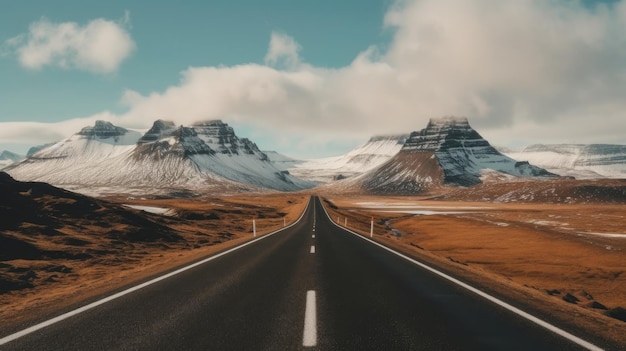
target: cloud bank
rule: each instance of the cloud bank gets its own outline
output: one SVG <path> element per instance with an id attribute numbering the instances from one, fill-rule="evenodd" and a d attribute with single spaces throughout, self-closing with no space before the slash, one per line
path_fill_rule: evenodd
<path id="1" fill-rule="evenodd" d="M 182 72 L 180 82 L 160 92 L 142 95 L 132 90 L 125 91 L 122 100 L 128 107 L 127 113 L 112 117 L 123 125 L 148 127 L 156 118 L 168 118 L 184 124 L 204 119 L 222 118 L 230 123 L 250 125 L 272 136 L 288 149 L 279 150 L 296 155 L 315 149 L 325 151 L 333 139 L 364 141 L 372 134 L 409 132 L 423 128 L 429 118 L 449 115 L 468 116 L 472 124 L 489 140 L 500 145 L 542 142 L 626 143 L 626 35 L 626 0 L 606 4 L 586 5 L 578 1 L 533 0 L 527 1 L 464 0 L 409 0 L 396 2 L 385 16 L 383 27 L 394 32 L 392 41 L 384 48 L 374 46 L 364 49 L 349 65 L 339 68 L 316 67 L 300 56 L 300 45 L 285 33 L 272 33 L 264 65 L 254 64 L 212 67 L 192 67 Z"/>
<path id="2" fill-rule="evenodd" d="M 95 19 L 83 26 L 74 22 L 54 23 L 44 18 L 31 24 L 28 32 L 7 40 L 4 44 L 16 54 L 20 64 L 27 69 L 38 70 L 46 66 L 55 66 L 68 69 L 77 69 L 99 74 L 103 74 L 115 72 L 124 60 L 128 58 L 136 46 L 125 26 L 129 25 L 129 15 L 127 11 L 120 23 L 103 19 Z"/>

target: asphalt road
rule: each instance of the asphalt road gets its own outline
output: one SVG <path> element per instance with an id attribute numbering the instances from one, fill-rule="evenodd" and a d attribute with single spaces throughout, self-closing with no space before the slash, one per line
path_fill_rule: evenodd
<path id="1" fill-rule="evenodd" d="M 1 345 L 0 350 L 287 350 L 308 349 L 335 350 L 574 350 L 582 347 L 414 264 L 333 225 L 324 213 L 319 200 L 314 198 L 301 221 L 292 227 L 190 269 Z"/>

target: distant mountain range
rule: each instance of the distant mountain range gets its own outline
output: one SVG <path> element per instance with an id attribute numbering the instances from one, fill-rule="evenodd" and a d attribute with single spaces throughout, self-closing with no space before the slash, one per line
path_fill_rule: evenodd
<path id="1" fill-rule="evenodd" d="M 368 142 L 341 156 L 310 160 L 297 160 L 272 151 L 263 152 L 249 139 L 238 137 L 232 127 L 218 119 L 178 127 L 171 121 L 157 120 L 147 132 L 141 133 L 100 121 L 59 142 L 32 148 L 27 157 L 7 152 L 0 153 L 0 167 L 20 181 L 41 181 L 89 194 L 119 193 L 190 194 L 196 191 L 230 192 L 275 190 L 296 191 L 326 183 L 328 189 L 357 189 L 371 193 L 416 194 L 438 186 L 450 185 L 467 187 L 481 183 L 484 179 L 537 178 L 552 178 L 558 175 L 582 178 L 626 178 L 626 145 L 534 145 L 521 150 L 496 150 L 470 126 L 466 118 L 448 117 L 430 120 L 426 128 L 410 134 L 372 137 Z"/>
<path id="2" fill-rule="evenodd" d="M 21 181 L 40 181 L 88 193 L 97 188 L 96 193 L 119 192 L 135 189 L 139 192 L 154 193 L 175 192 L 179 189 L 227 191 L 250 191 L 268 189 L 291 191 L 312 187 L 312 183 L 295 178 L 286 171 L 278 169 L 254 143 L 245 138 L 238 138 L 231 127 L 219 120 L 197 123 L 191 126 L 177 126 L 172 122 L 159 120 L 144 134 L 125 129 L 104 121 L 97 121 L 94 126 L 86 127 L 72 136 L 37 152 L 18 164 L 10 166 L 4 170 Z"/>
<path id="3" fill-rule="evenodd" d="M 374 168 L 387 161 L 400 151 L 405 142 L 408 137 L 408 133 L 404 135 L 374 136 L 366 143 L 356 148 L 341 156 L 309 160 L 296 160 L 274 152 L 268 153 L 269 157 L 277 166 L 289 171 L 294 176 L 319 183 L 325 183 L 350 177 L 364 173 Z"/>
<path id="4" fill-rule="evenodd" d="M 526 160 L 536 165 L 547 169 L 552 172 L 565 176 L 572 176 L 579 179 L 592 178 L 626 178 L 626 145 L 594 144 L 582 145 L 584 144 L 558 144 L 550 145 L 536 144 L 516 151 L 507 149 L 504 153 L 513 158 L 521 160 Z"/>
<path id="5" fill-rule="evenodd" d="M 21 155 L 8 151 L 5 150 L 0 153 L 0 169 L 2 169 L 16 162 L 18 162 L 25 158 L 25 156 Z"/>
<path id="6" fill-rule="evenodd" d="M 558 176 L 526 162 L 519 162 L 502 154 L 494 148 L 472 128 L 466 118 L 449 117 L 440 119 L 431 119 L 426 128 L 412 133 L 397 154 L 381 165 L 351 179 L 347 179 L 334 185 L 329 185 L 326 189 L 349 189 L 379 194 L 418 194 L 427 192 L 432 188 L 445 185 L 472 186 L 481 183 L 481 177 L 494 172 L 521 178 L 553 178 Z"/>

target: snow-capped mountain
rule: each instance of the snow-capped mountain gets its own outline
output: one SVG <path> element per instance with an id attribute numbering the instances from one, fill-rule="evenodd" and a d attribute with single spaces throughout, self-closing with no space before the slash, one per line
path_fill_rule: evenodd
<path id="1" fill-rule="evenodd" d="M 584 144 L 558 144 L 548 145 L 539 144 L 526 147 L 518 151 L 509 150 L 504 153 L 511 157 L 521 160 L 526 160 L 541 167 L 545 168 L 551 172 L 564 176 L 573 176 L 577 178 L 626 178 L 626 145 L 594 144 L 582 145 Z"/>
<path id="2" fill-rule="evenodd" d="M 496 172 L 516 177 L 554 177 L 555 175 L 543 169 L 531 165 L 527 162 L 519 162 L 498 152 L 470 126 L 466 118 L 447 117 L 439 119 L 431 119 L 426 128 L 411 134 L 400 151 L 392 158 L 378 167 L 357 177 L 340 182 L 337 186 L 346 189 L 361 189 L 368 192 L 394 194 L 411 194 L 422 193 L 434 187 L 446 184 L 465 186 L 479 184 L 483 175 Z"/>
<path id="3" fill-rule="evenodd" d="M 219 120 L 198 123 L 191 126 L 177 126 L 172 122 L 159 120 L 144 134 L 115 126 L 108 122 L 99 121 L 92 127 L 85 127 L 78 133 L 38 152 L 17 166 L 8 168 L 7 172 L 16 178 L 22 180 L 41 181 L 81 191 L 95 187 L 102 188 L 142 188 L 149 192 L 158 192 L 164 189 L 205 189 L 217 187 L 246 190 L 265 188 L 280 190 L 299 190 L 313 185 L 295 178 L 275 167 L 253 142 L 247 139 L 237 137 L 231 127 Z"/>
<path id="4" fill-rule="evenodd" d="M 285 158 L 286 156 L 278 154 L 269 154 L 270 158 L 277 164 L 282 164 L 290 173 L 299 178 L 322 183 L 326 183 L 335 180 L 347 178 L 364 173 L 374 168 L 387 161 L 400 151 L 408 135 L 389 135 L 387 136 L 374 136 L 369 141 L 341 156 L 301 161 Z"/>
<path id="5" fill-rule="evenodd" d="M 448 117 L 440 119 L 431 119 L 427 127 L 418 132 L 412 132 L 402 150 L 427 151 L 433 151 L 444 172 L 444 179 L 445 183 L 468 186 L 480 183 L 481 172 L 485 170 L 491 170 L 519 177 L 555 176 L 546 170 L 531 165 L 527 162 L 519 162 L 502 154 L 493 147 L 476 131 L 470 126 L 467 118 Z"/>
<path id="6" fill-rule="evenodd" d="M 54 144 L 55 143 L 49 143 L 47 144 L 43 144 L 31 147 L 29 149 L 27 152 L 26 158 L 27 157 L 29 157 L 33 155 L 41 150 L 50 146 Z"/>
<path id="7" fill-rule="evenodd" d="M 5 150 L 0 153 L 0 169 L 2 169 L 12 164 L 20 161 L 25 158 L 23 155 L 21 155 Z"/>

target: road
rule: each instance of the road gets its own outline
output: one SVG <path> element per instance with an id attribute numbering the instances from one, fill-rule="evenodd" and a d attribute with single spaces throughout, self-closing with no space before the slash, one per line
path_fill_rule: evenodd
<path id="1" fill-rule="evenodd" d="M 174 275 L 30 333 L 0 345 L 0 350 L 295 350 L 299 349 L 344 350 L 573 350 L 584 348 L 404 259 L 337 227 L 330 222 L 317 198 L 313 198 L 301 220 L 289 228 Z"/>

